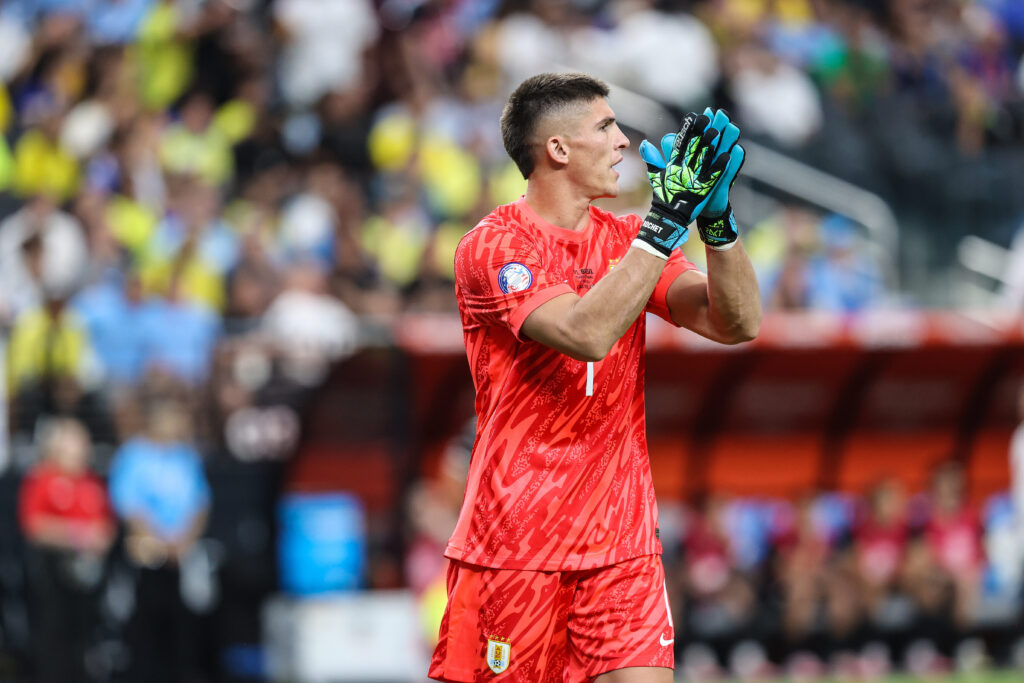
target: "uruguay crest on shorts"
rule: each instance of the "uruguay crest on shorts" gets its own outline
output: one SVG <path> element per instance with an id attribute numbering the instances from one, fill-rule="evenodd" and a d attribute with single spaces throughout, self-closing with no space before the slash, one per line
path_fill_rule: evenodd
<path id="1" fill-rule="evenodd" d="M 509 641 L 498 638 L 489 638 L 488 641 L 486 659 L 488 667 L 496 674 L 501 674 L 507 669 L 510 663 L 510 654 L 511 646 Z"/>

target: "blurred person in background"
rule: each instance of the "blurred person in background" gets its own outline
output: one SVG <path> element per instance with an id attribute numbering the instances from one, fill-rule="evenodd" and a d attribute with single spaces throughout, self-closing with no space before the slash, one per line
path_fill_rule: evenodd
<path id="1" fill-rule="evenodd" d="M 360 342 L 360 321 L 339 299 L 328 295 L 326 273 L 315 263 L 299 262 L 286 269 L 282 290 L 270 303 L 263 316 L 261 330 L 267 342 L 273 346 L 279 354 L 285 374 L 297 383 L 307 387 L 313 387 L 323 380 L 330 368 L 330 364 L 355 352 Z"/>
<path id="2" fill-rule="evenodd" d="M 840 667 L 851 653 L 860 621 L 862 603 L 851 564 L 849 551 L 839 543 L 819 507 L 821 503 L 817 495 L 807 495 L 797 502 L 793 528 L 776 540 L 775 570 L 782 596 L 782 633 L 791 651 L 812 654 L 823 659 L 832 658 Z"/>
<path id="3" fill-rule="evenodd" d="M 985 559 L 979 510 L 967 500 L 966 482 L 962 466 L 957 463 L 947 463 L 939 468 L 934 475 L 930 495 L 931 511 L 925 530 L 926 539 L 935 560 L 950 576 L 955 588 L 955 622 L 962 628 L 966 628 L 972 620 L 977 603 L 982 568 Z"/>
<path id="4" fill-rule="evenodd" d="M 979 596 L 981 573 L 985 559 L 980 518 L 976 509 L 967 501 L 963 471 L 957 462 L 946 462 L 934 471 L 928 493 L 926 515 L 918 537 L 912 542 L 907 555 L 907 588 L 919 611 L 919 632 L 928 639 L 946 656 L 951 656 L 957 640 L 963 636 L 972 623 Z"/>
<path id="5" fill-rule="evenodd" d="M 46 292 L 44 304 L 21 314 L 15 322 L 7 349 L 6 378 L 10 401 L 12 433 L 27 435 L 32 433 L 38 421 L 47 416 L 74 416 L 83 421 L 94 437 L 109 443 L 114 439 L 106 405 L 96 391 L 100 370 L 86 329 L 74 311 L 68 306 L 67 293 L 60 291 Z"/>
<path id="6" fill-rule="evenodd" d="M 190 242 L 175 261 L 169 275 L 170 281 L 166 289 L 148 299 L 139 311 L 135 323 L 139 328 L 142 339 L 144 371 L 165 373 L 194 388 L 201 386 L 207 379 L 214 349 L 221 330 L 221 321 L 216 312 L 189 299 L 184 289 L 185 285 L 183 269 L 195 245 Z"/>
<path id="7" fill-rule="evenodd" d="M 124 443 L 115 454 L 110 470 L 109 482 L 111 501 L 124 527 L 124 548 L 127 560 L 136 570 L 135 608 L 127 635 L 130 652 L 130 680 L 175 683 L 192 680 L 199 672 L 201 636 L 195 611 L 185 602 L 183 571 L 205 528 L 210 506 L 210 491 L 199 454 L 190 444 L 191 426 L 185 406 L 176 400 L 156 397 L 148 407 L 145 433 Z"/>
<path id="8" fill-rule="evenodd" d="M 477 432 L 463 508 L 447 548 L 449 601 L 429 675 L 444 681 L 472 681 L 508 671 L 516 681 L 593 680 L 608 682 L 672 681 L 675 637 L 662 564 L 655 498 L 645 443 L 642 365 L 646 309 L 718 342 L 735 344 L 755 337 L 760 323 L 760 299 L 754 272 L 738 237 L 728 204 L 728 189 L 744 158 L 737 129 L 724 113 L 687 114 L 675 148 L 671 137 L 662 143 L 667 159 L 649 143 L 640 146 L 656 196 L 646 220 L 634 215 L 620 218 L 590 205 L 595 198 L 618 195 L 618 164 L 629 144 L 607 102 L 608 86 L 584 74 L 545 74 L 526 79 L 511 95 L 501 117 L 502 140 L 527 182 L 526 196 L 491 213 L 463 238 L 456 252 L 456 290 L 476 392 Z M 701 274 L 678 250 L 693 218 L 706 247 L 709 275 Z"/>
<path id="9" fill-rule="evenodd" d="M 730 541 L 730 531 L 726 519 L 729 503 L 728 498 L 711 493 L 698 506 L 686 531 L 682 567 L 685 602 L 681 607 L 690 629 L 695 637 L 712 639 L 718 636 L 733 636 L 746 628 L 754 617 L 757 606 L 757 587 L 751 577 L 737 568 Z"/>
<path id="10" fill-rule="evenodd" d="M 868 493 L 863 516 L 857 521 L 854 531 L 854 549 L 861 592 L 868 616 L 876 621 L 883 621 L 885 605 L 905 588 L 905 557 L 910 539 L 910 532 L 905 495 L 901 484 L 896 479 L 886 479 L 875 485 Z"/>
<path id="11" fill-rule="evenodd" d="M 82 321 L 102 368 L 105 383 L 115 394 L 127 391 L 141 380 L 145 370 L 147 350 L 142 328 L 139 324 L 141 313 L 144 309 L 144 295 L 140 278 L 134 271 L 123 273 L 119 269 L 111 268 L 106 271 L 92 284 L 79 291 L 71 302 L 72 309 Z"/>
<path id="12" fill-rule="evenodd" d="M 808 290 L 811 308 L 842 313 L 853 313 L 879 305 L 883 291 L 883 278 L 878 264 L 865 253 L 862 243 L 851 220 L 833 213 L 822 220 L 819 229 L 822 243 L 820 253 L 808 263 Z"/>
<path id="13" fill-rule="evenodd" d="M 8 325 L 20 314 L 43 303 L 45 290 L 70 292 L 80 284 L 87 271 L 90 256 L 82 226 L 73 216 L 61 210 L 53 198 L 44 194 L 33 196 L 20 209 L 0 222 L 0 324 Z"/>
<path id="14" fill-rule="evenodd" d="M 19 518 L 29 551 L 25 558 L 30 596 L 31 629 L 34 649 L 34 680 L 43 683 L 73 683 L 93 680 L 87 669 L 87 654 L 98 638 L 99 596 L 106 571 L 106 557 L 114 539 L 116 528 L 103 483 L 91 470 L 91 446 L 88 433 L 80 423 L 71 418 L 54 419 L 45 426 L 40 446 L 41 460 L 26 473 L 19 492 Z"/>

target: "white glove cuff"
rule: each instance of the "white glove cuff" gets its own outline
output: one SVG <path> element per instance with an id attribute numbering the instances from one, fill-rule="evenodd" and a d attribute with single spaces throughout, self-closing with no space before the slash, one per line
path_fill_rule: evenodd
<path id="1" fill-rule="evenodd" d="M 648 253 L 667 261 L 669 257 L 647 242 L 636 237 L 632 242 L 631 246 L 642 250 Z"/>

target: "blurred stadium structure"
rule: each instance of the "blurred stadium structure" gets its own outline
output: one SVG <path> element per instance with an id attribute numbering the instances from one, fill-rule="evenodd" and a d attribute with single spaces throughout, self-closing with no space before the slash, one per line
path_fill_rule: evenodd
<path id="1" fill-rule="evenodd" d="M 742 126 L 750 158 L 735 192 L 743 239 L 756 264 L 768 313 L 756 343 L 725 349 L 652 322 L 648 377 L 650 446 L 676 621 L 679 678 L 860 676 L 1024 667 L 1024 436 L 1017 436 L 1024 357 L 1024 3 L 1016 0 L 3 0 L 0 13 L 0 354 L 4 366 L 0 495 L 0 679 L 15 681 L 353 680 L 421 681 L 443 601 L 441 550 L 457 514 L 471 441 L 472 395 L 452 293 L 452 254 L 460 236 L 496 204 L 514 200 L 525 186 L 501 147 L 496 123 L 505 96 L 523 77 L 558 65 L 606 78 L 632 143 L 671 131 L 688 108 L 727 106 Z M 621 166 L 622 195 L 602 204 L 617 211 L 642 211 L 650 198 L 639 158 L 631 152 Z M 690 240 L 687 256 L 701 263 L 699 241 Z"/>

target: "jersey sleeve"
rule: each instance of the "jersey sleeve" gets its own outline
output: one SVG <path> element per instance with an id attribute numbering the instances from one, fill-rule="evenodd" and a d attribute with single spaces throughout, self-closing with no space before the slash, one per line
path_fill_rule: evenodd
<path id="1" fill-rule="evenodd" d="M 519 339 L 523 322 L 538 307 L 557 296 L 575 291 L 565 282 L 549 277 L 536 246 L 514 231 L 482 224 L 464 237 L 456 252 L 455 275 L 459 305 L 465 317 L 478 324 L 503 326 Z"/>
<path id="2" fill-rule="evenodd" d="M 679 275 L 690 270 L 696 270 L 696 266 L 685 257 L 680 250 L 676 249 L 672 253 L 649 299 L 645 310 L 658 316 L 671 324 L 675 325 L 668 307 L 667 297 L 670 286 Z"/>

